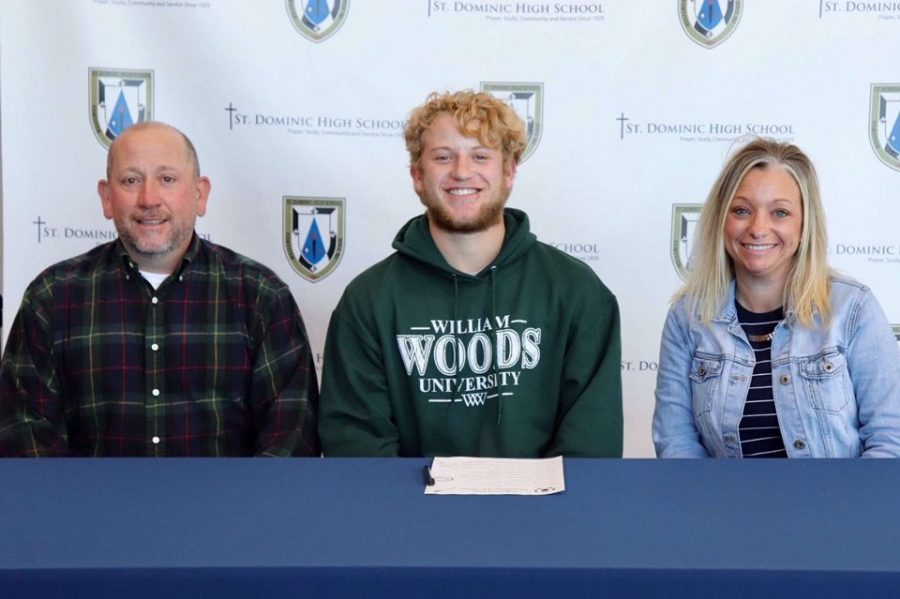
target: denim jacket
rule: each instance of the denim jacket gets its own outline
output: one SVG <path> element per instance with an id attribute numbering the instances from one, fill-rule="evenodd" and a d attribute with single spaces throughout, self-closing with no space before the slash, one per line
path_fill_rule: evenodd
<path id="1" fill-rule="evenodd" d="M 848 278 L 832 275 L 830 297 L 832 316 L 828 328 L 822 328 L 817 314 L 814 328 L 803 327 L 791 309 L 776 327 L 772 341 L 773 396 L 788 457 L 871 457 L 900 456 L 900 349 L 883 312 L 869 288 Z M 754 353 L 738 321 L 735 305 L 735 285 L 733 281 L 726 303 L 707 328 L 696 316 L 688 313 L 684 297 L 670 309 L 662 335 L 653 424 L 653 438 L 658 457 L 742 457 L 738 430 L 755 362 Z"/>

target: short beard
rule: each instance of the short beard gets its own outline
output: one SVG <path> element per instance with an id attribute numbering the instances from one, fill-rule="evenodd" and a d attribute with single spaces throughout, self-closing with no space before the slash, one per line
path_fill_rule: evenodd
<path id="1" fill-rule="evenodd" d="M 507 201 L 511 193 L 511 189 L 504 189 L 497 200 L 482 206 L 473 220 L 463 221 L 458 220 L 450 209 L 439 202 L 434 202 L 430 206 L 424 199 L 423 194 L 419 194 L 421 199 L 426 206 L 428 219 L 432 226 L 449 233 L 476 233 L 484 231 L 501 223 L 503 218 L 503 212 Z"/>
<path id="2" fill-rule="evenodd" d="M 429 221 L 436 227 L 447 232 L 458 233 L 477 233 L 488 229 L 500 223 L 502 219 L 504 204 L 493 204 L 482 208 L 475 219 L 461 222 L 454 218 L 453 214 L 442 206 L 429 207 L 427 213 Z"/>
<path id="3" fill-rule="evenodd" d="M 149 258 L 154 258 L 170 254 L 178 248 L 193 235 L 193 225 L 173 231 L 169 239 L 164 242 L 161 246 L 147 247 L 143 247 L 139 240 L 126 229 L 118 230 L 118 234 L 124 246 L 132 253 L 136 256 L 143 256 Z"/>

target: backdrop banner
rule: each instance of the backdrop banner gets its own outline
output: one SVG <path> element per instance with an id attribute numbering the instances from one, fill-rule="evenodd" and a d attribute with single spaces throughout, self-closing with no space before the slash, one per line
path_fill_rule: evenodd
<path id="1" fill-rule="evenodd" d="M 44 267 L 116 238 L 114 226 L 102 216 L 97 191 L 110 141 L 134 123 L 152 119 L 172 123 L 192 138 L 212 187 L 208 213 L 196 227 L 202 236 L 267 264 L 290 284 L 304 317 L 319 367 L 329 316 L 351 278 L 391 253 L 391 241 L 400 226 L 423 209 L 413 190 L 401 131 L 410 110 L 434 90 L 481 89 L 508 101 L 528 123 L 529 144 L 509 204 L 527 211 L 538 238 L 588 263 L 619 298 L 622 314 L 626 457 L 654 456 L 650 433 L 660 333 L 670 298 L 683 279 L 699 209 L 728 153 L 751 135 L 795 142 L 812 157 L 820 173 L 828 219 L 830 263 L 871 286 L 900 337 L 900 242 L 894 227 L 900 216 L 900 3 L 841 0 L 676 0 L 645 2 L 622 0 L 298 0 L 255 2 L 239 0 L 5 0 L 0 6 L 0 116 L 2 167 L 4 341 L 26 286 Z"/>

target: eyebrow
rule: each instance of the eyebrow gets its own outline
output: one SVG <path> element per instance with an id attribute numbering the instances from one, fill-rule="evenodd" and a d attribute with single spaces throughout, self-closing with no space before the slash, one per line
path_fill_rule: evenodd
<path id="1" fill-rule="evenodd" d="M 496 149 L 488 147 L 488 146 L 479 145 L 468 149 L 467 151 L 500 151 Z M 437 151 L 449 151 L 454 152 L 457 150 L 451 146 L 436 146 L 438 147 L 430 148 L 428 151 L 432 152 Z"/>
<path id="2" fill-rule="evenodd" d="M 790 199 L 786 198 L 775 198 L 768 203 L 784 203 L 791 204 L 794 202 Z M 745 202 L 752 202 L 748 197 L 744 196 L 735 195 L 732 201 L 732 205 L 736 201 L 741 200 Z M 799 202 L 802 206 L 802 198 L 800 198 Z"/>
<path id="3" fill-rule="evenodd" d="M 172 171 L 181 172 L 186 169 L 172 165 L 162 165 L 156 168 L 151 172 L 158 173 L 166 171 Z M 131 165 L 123 166 L 116 171 L 121 172 L 130 172 L 145 173 L 144 169 L 137 166 Z"/>

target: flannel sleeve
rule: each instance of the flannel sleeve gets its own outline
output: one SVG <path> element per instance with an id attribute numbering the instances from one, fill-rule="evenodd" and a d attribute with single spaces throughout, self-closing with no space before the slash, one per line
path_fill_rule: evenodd
<path id="1" fill-rule="evenodd" d="M 304 324 L 296 304 L 287 287 L 282 287 L 265 306 L 257 305 L 258 327 L 261 340 L 255 350 L 250 399 L 257 428 L 256 454 L 270 456 L 320 456 L 320 448 L 317 430 L 317 418 L 319 391 L 314 363 Z"/>
<path id="2" fill-rule="evenodd" d="M 21 307 L 14 320 L 0 367 L 0 456 L 8 457 L 19 456 L 70 456 L 64 417 L 63 398 L 54 352 L 51 321 L 52 309 L 52 286 L 49 280 L 38 279 L 26 290 Z"/>

